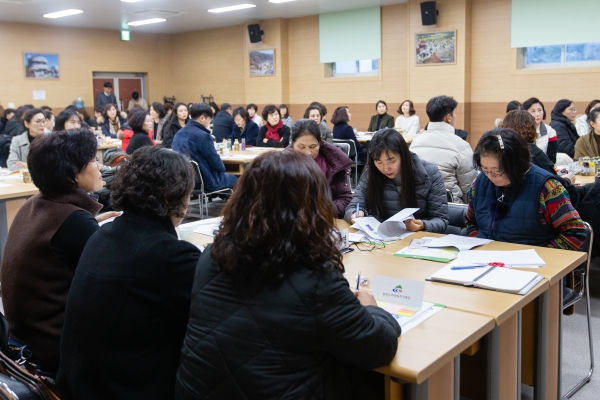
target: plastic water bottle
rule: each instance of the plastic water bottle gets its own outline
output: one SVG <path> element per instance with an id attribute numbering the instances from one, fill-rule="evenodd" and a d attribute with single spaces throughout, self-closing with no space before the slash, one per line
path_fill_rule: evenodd
<path id="1" fill-rule="evenodd" d="M 242 151 L 246 151 L 246 143 L 245 138 L 242 138 L 241 141 L 241 149 Z"/>
<path id="2" fill-rule="evenodd" d="M 232 150 L 232 143 L 231 139 L 228 139 L 227 142 L 227 148 L 230 150 Z"/>

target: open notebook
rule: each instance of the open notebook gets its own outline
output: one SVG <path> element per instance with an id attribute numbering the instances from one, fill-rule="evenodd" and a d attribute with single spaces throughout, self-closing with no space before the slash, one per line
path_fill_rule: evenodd
<path id="1" fill-rule="evenodd" d="M 539 276 L 536 272 L 522 271 L 502 267 L 488 266 L 474 269 L 452 270 L 452 263 L 439 270 L 430 277 L 430 280 L 440 282 L 459 284 L 493 290 L 512 293 L 525 294 L 539 282 L 543 277 Z"/>

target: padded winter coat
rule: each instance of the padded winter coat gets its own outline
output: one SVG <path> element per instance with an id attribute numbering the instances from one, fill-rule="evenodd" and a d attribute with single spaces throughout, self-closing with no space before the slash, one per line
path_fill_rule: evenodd
<path id="1" fill-rule="evenodd" d="M 558 141 L 558 153 L 565 153 L 572 158 L 574 157 L 574 147 L 579 137 L 575 125 L 564 116 L 562 115 L 557 115 L 553 113 L 551 116 L 552 119 L 550 125 L 557 133 Z"/>

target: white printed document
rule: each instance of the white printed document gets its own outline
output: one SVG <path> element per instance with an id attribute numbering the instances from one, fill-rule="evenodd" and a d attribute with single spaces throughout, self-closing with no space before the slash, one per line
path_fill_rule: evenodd
<path id="1" fill-rule="evenodd" d="M 481 246 L 489 243 L 493 240 L 486 239 L 467 237 L 453 234 L 449 234 L 442 237 L 437 238 L 433 238 L 422 246 L 427 247 L 454 247 L 460 250 L 469 250 L 475 247 Z"/>
<path id="2" fill-rule="evenodd" d="M 418 208 L 407 208 L 402 210 L 382 223 L 373 217 L 364 217 L 355 219 L 355 225 L 358 225 L 360 229 L 373 239 L 383 240 L 392 239 L 401 239 L 411 234 L 406 228 L 404 221 L 412 219 L 415 212 L 419 210 Z"/>

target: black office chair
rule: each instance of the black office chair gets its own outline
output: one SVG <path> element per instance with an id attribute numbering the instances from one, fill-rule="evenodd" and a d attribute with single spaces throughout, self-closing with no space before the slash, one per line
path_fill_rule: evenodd
<path id="1" fill-rule="evenodd" d="M 563 299 L 563 310 L 573 305 L 585 297 L 586 301 L 586 306 L 587 322 L 590 358 L 590 367 L 586 376 L 566 393 L 562 398 L 570 398 L 586 384 L 590 381 L 592 375 L 594 370 L 594 358 L 593 343 L 591 321 L 590 298 L 589 289 L 589 277 L 593 243 L 593 230 L 587 222 L 584 222 L 587 235 L 586 240 L 580 250 L 587 253 L 587 259 L 585 263 L 575 269 L 574 274 L 575 278 L 574 289 L 568 298 Z"/>
<path id="2" fill-rule="evenodd" d="M 333 139 L 335 145 L 343 143 L 349 145 L 349 153 L 348 155 L 351 160 L 353 160 L 353 164 L 352 166 L 355 170 L 354 177 L 355 175 L 355 185 L 358 185 L 358 165 L 365 165 L 365 162 L 359 162 L 357 153 L 356 149 L 356 145 L 353 140 L 347 139 Z"/>
<path id="3" fill-rule="evenodd" d="M 192 206 L 197 204 L 192 200 L 190 201 L 186 217 L 194 217 L 202 219 L 204 218 L 203 213 L 203 203 L 204 205 L 207 218 L 208 216 L 208 202 L 209 196 L 219 194 L 229 197 L 232 193 L 232 188 L 227 188 L 218 190 L 210 192 L 205 191 L 204 183 L 200 168 L 196 161 L 192 160 L 191 161 L 195 174 L 196 186 L 201 188 L 192 190 L 192 195 L 197 195 L 198 197 L 197 202 L 198 200 L 199 213 L 192 212 Z"/>
<path id="4" fill-rule="evenodd" d="M 449 202 L 448 205 L 449 223 L 444 233 L 447 234 L 452 234 L 456 235 L 467 236 L 466 221 L 467 205 L 465 204 L 453 203 Z"/>

